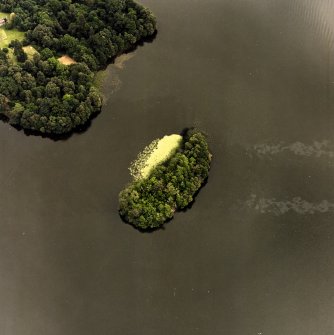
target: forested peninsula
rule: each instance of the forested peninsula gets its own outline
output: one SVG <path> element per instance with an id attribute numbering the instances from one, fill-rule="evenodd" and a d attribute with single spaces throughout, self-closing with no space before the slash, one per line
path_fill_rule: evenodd
<path id="1" fill-rule="evenodd" d="M 92 115 L 100 111 L 102 104 L 101 96 L 94 84 L 94 78 L 97 71 L 103 68 L 117 56 L 133 47 L 142 40 L 154 34 L 156 30 L 156 20 L 150 11 L 132 0 L 7 0 L 0 3 L 0 83 L 0 117 L 11 124 L 24 129 L 46 134 L 62 134 L 71 132 L 88 121 Z M 11 42 L 10 36 L 18 37 Z"/>
<path id="2" fill-rule="evenodd" d="M 212 155 L 209 150 L 208 143 L 205 134 L 198 130 L 194 129 L 189 129 L 183 135 L 178 147 L 167 160 L 155 166 L 148 175 L 141 176 L 137 172 L 133 181 L 123 190 L 119 193 L 119 212 L 123 219 L 137 228 L 141 230 L 154 229 L 159 227 L 174 216 L 175 211 L 184 209 L 194 200 L 194 196 L 201 187 L 208 177 Z"/>

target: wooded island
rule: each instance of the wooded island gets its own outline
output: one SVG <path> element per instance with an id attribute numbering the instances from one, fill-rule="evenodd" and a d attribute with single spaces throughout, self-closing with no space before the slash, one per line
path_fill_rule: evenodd
<path id="1" fill-rule="evenodd" d="M 7 14 L 9 19 L 0 27 L 0 109 L 0 116 L 11 124 L 26 129 L 48 134 L 59 134 L 68 133 L 87 122 L 93 114 L 100 111 L 102 103 L 100 93 L 94 85 L 94 76 L 97 70 L 102 69 L 117 56 L 130 49 L 143 39 L 153 35 L 156 30 L 156 20 L 150 11 L 132 0 L 8 0 L 0 3 L 0 11 Z M 22 38 L 6 42 L 6 36 L 15 31 Z"/>
<path id="2" fill-rule="evenodd" d="M 177 151 L 163 163 L 159 164 L 151 170 L 150 174 L 141 178 L 136 178 L 123 190 L 119 193 L 119 211 L 124 220 L 132 224 L 136 227 L 142 230 L 158 228 L 173 217 L 175 211 L 186 208 L 194 199 L 195 194 L 201 187 L 208 177 L 212 155 L 209 151 L 207 140 L 205 135 L 197 129 L 189 129 L 183 136 Z"/>

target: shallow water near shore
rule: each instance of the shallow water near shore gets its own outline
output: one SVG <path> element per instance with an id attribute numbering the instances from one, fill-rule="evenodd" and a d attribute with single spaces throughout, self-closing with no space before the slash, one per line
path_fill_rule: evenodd
<path id="1" fill-rule="evenodd" d="M 103 110 L 85 132 L 60 141 L 26 135 L 0 122 L 0 215 L 0 334 L 9 335 L 93 335 L 194 335 L 230 334 L 235 335 L 325 335 L 334 333 L 334 257 L 334 103 L 334 22 L 334 5 L 333 1 L 289 0 L 251 1 L 247 0 L 169 1 L 143 0 L 143 4 L 151 8 L 159 19 L 159 32 L 153 43 L 146 43 L 123 61 L 110 66 L 105 74 L 103 92 L 106 97 Z M 131 178 L 128 167 L 142 149 L 153 140 L 192 126 L 198 127 L 208 133 L 213 159 L 208 183 L 200 191 L 191 209 L 177 214 L 163 229 L 148 234 L 142 233 L 123 223 L 117 212 L 118 193 Z"/>

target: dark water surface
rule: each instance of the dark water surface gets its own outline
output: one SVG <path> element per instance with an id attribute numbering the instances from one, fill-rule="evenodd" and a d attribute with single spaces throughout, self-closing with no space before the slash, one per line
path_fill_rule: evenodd
<path id="1" fill-rule="evenodd" d="M 328 0 L 144 0 L 144 4 L 150 7 L 159 18 L 159 33 L 154 42 L 141 47 L 121 66 L 110 66 L 105 83 L 106 106 L 86 132 L 58 142 L 27 135 L 0 123 L 0 190 L 0 335 L 185 335 L 192 334 L 215 335 L 334 335 L 334 51 L 334 1 Z M 120 220 L 117 210 L 117 194 L 129 179 L 128 166 L 142 148 L 155 138 L 178 132 L 189 126 L 197 126 L 209 133 L 214 159 L 208 184 L 201 191 L 191 211 L 178 214 L 164 229 L 151 234 L 142 234 Z"/>

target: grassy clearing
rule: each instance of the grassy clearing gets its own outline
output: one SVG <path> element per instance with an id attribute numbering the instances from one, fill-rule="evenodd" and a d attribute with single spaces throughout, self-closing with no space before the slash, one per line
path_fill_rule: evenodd
<path id="1" fill-rule="evenodd" d="M 24 32 L 21 32 L 15 29 L 10 30 L 6 30 L 3 26 L 1 27 L 0 28 L 0 48 L 8 47 L 8 45 L 11 41 L 16 39 L 20 41 L 23 40 L 24 36 Z M 9 13 L 0 12 L 0 18 L 5 18 L 9 19 L 10 15 Z"/>
<path id="2" fill-rule="evenodd" d="M 30 46 L 25 46 L 27 47 L 23 47 L 23 49 L 27 55 L 28 57 L 28 59 L 32 59 L 33 55 L 38 52 L 34 47 Z M 10 48 L 8 52 L 8 57 L 12 62 L 17 63 L 17 60 L 15 55 L 14 54 L 14 50 Z"/>
<path id="3" fill-rule="evenodd" d="M 15 29 L 11 30 L 5 30 L 4 28 L 0 27 L 0 48 L 8 47 L 8 45 L 12 40 L 16 40 L 16 39 L 20 41 L 23 40 L 24 36 L 24 32 L 21 32 Z"/>
<path id="4" fill-rule="evenodd" d="M 33 46 L 29 45 L 24 47 L 23 48 L 24 52 L 27 54 L 28 58 L 28 59 L 32 59 L 34 54 L 38 53 L 38 52 Z"/>
<path id="5" fill-rule="evenodd" d="M 140 153 L 135 161 L 131 163 L 129 170 L 131 175 L 136 179 L 147 178 L 155 167 L 159 164 L 167 160 L 180 146 L 182 142 L 182 136 L 177 134 L 173 134 L 171 135 L 165 136 L 161 139 L 156 139 Z"/>
<path id="6" fill-rule="evenodd" d="M 6 39 L 7 39 L 7 35 L 5 30 L 1 28 L 0 29 L 0 41 L 2 41 Z"/>
<path id="7" fill-rule="evenodd" d="M 9 19 L 10 13 L 8 13 L 0 12 L 0 19 L 5 18 Z"/>
<path id="8" fill-rule="evenodd" d="M 161 139 L 159 141 L 156 148 L 153 151 L 148 157 L 144 167 L 142 169 L 141 173 L 144 178 L 148 176 L 154 167 L 161 163 L 171 156 L 180 145 L 182 141 L 182 136 L 176 134 L 172 134 L 174 135 L 165 136 Z"/>

